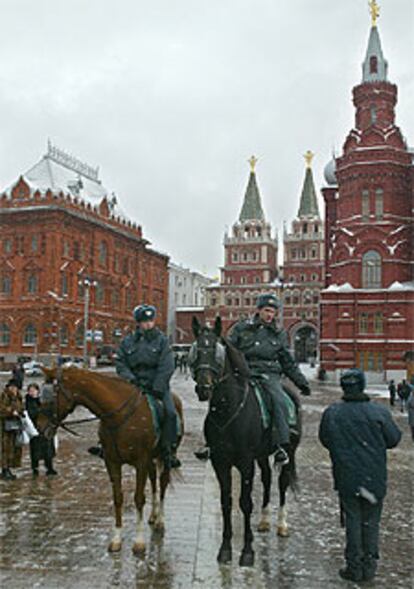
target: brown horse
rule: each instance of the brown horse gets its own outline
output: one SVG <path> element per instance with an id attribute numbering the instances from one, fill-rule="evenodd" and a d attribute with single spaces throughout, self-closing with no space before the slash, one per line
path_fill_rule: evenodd
<path id="1" fill-rule="evenodd" d="M 158 531 L 164 531 L 164 501 L 166 489 L 170 481 L 170 472 L 162 468 L 158 459 L 159 453 L 151 410 L 146 397 L 133 385 L 121 379 L 117 376 L 98 373 L 72 366 L 62 368 L 44 369 L 47 383 L 53 383 L 53 401 L 45 406 L 38 420 L 38 429 L 48 437 L 52 436 L 58 427 L 71 412 L 79 405 L 87 408 L 100 419 L 99 437 L 103 447 L 105 463 L 112 485 L 115 514 L 115 527 L 112 539 L 108 547 L 109 552 L 116 552 L 121 549 L 122 539 L 122 507 L 123 503 L 122 482 L 122 465 L 128 464 L 136 468 L 136 478 L 135 501 L 137 512 L 137 531 L 133 549 L 134 554 L 142 554 L 145 550 L 143 511 L 145 500 L 145 484 L 149 476 L 152 489 L 152 507 L 149 522 Z M 183 428 L 183 416 L 181 400 L 174 394 L 174 402 Z M 160 498 L 158 503 L 157 490 L 157 464 L 159 468 Z"/>

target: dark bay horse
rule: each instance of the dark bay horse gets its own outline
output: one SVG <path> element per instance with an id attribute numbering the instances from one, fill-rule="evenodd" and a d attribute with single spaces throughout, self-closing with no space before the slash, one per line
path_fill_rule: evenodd
<path id="1" fill-rule="evenodd" d="M 236 467 L 241 476 L 240 508 L 244 516 L 244 543 L 239 562 L 240 566 L 250 566 L 254 565 L 253 536 L 251 525 L 251 516 L 253 505 L 251 497 L 256 460 L 259 464 L 263 486 L 262 518 L 259 524 L 259 531 L 268 531 L 270 527 L 270 512 L 269 508 L 271 479 L 271 471 L 269 463 L 271 429 L 264 429 L 260 407 L 249 381 L 249 369 L 243 355 L 221 336 L 221 321 L 218 316 L 213 329 L 201 325 L 195 317 L 193 321 L 193 330 L 196 340 L 190 352 L 189 361 L 196 384 L 196 391 L 200 401 L 209 401 L 209 409 L 204 425 L 204 434 L 210 450 L 211 461 L 220 486 L 223 521 L 223 533 L 222 542 L 217 558 L 220 563 L 230 562 L 232 555 L 232 524 L 231 520 L 232 500 L 232 467 Z M 288 536 L 288 529 L 286 519 L 286 492 L 289 486 L 295 488 L 296 476 L 295 453 L 300 440 L 301 430 L 300 412 L 297 408 L 297 428 L 291 431 L 288 453 L 290 462 L 282 467 L 279 476 L 279 490 L 280 500 L 278 518 L 278 535 Z"/>
<path id="2" fill-rule="evenodd" d="M 53 400 L 50 406 L 44 409 L 38 419 L 38 429 L 50 438 L 66 417 L 79 405 L 87 408 L 100 419 L 99 437 L 103 447 L 105 464 L 112 486 L 115 511 L 115 529 L 108 550 L 112 552 L 120 551 L 122 542 L 122 507 L 123 503 L 122 482 L 122 465 L 128 464 L 136 468 L 136 487 L 134 496 L 137 512 L 137 530 L 133 550 L 136 555 L 145 552 L 143 513 L 145 501 L 145 485 L 149 476 L 152 489 L 152 509 L 149 521 L 157 531 L 164 531 L 164 501 L 166 489 L 170 480 L 170 472 L 162 468 L 157 458 L 159 454 L 151 410 L 146 397 L 133 385 L 114 375 L 107 375 L 71 366 L 57 369 L 44 369 L 47 383 L 53 383 Z M 182 423 L 184 425 L 181 401 L 174 394 L 174 402 Z M 160 498 L 158 502 L 157 495 L 157 463 L 159 467 Z"/>

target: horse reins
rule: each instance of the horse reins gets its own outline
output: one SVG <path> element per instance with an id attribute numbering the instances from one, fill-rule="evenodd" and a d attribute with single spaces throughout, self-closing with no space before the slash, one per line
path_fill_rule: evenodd
<path id="1" fill-rule="evenodd" d="M 63 382 L 62 367 L 58 366 L 54 389 L 55 393 L 53 401 L 54 407 L 52 418 L 52 425 L 56 428 L 61 427 L 73 435 L 80 437 L 80 434 L 70 429 L 67 425 L 72 425 L 85 423 L 93 421 L 106 419 L 114 416 L 122 411 L 131 401 L 134 401 L 133 405 L 123 418 L 120 424 L 113 426 L 103 425 L 112 432 L 114 432 L 125 424 L 134 413 L 139 402 L 143 396 L 139 391 L 135 391 L 124 401 L 120 407 L 110 412 L 98 414 L 94 417 L 77 420 L 72 420 L 68 422 L 57 420 L 57 400 L 59 389 L 63 394 L 67 402 L 71 402 L 71 395 L 65 388 Z"/>

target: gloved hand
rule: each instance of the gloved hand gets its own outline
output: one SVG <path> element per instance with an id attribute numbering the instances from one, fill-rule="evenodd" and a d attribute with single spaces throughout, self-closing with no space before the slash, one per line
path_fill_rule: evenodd
<path id="1" fill-rule="evenodd" d="M 302 395 L 306 396 L 310 396 L 311 394 L 311 390 L 309 385 L 307 384 L 303 386 L 302 386 L 300 390 Z"/>

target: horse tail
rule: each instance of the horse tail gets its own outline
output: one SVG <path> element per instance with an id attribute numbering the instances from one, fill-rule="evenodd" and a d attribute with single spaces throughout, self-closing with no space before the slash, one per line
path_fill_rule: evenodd
<path id="1" fill-rule="evenodd" d="M 295 453 L 296 449 L 295 447 L 290 456 L 290 460 L 287 466 L 289 474 L 289 486 L 297 500 L 298 493 L 300 492 L 299 481 L 296 468 L 296 464 Z"/>

